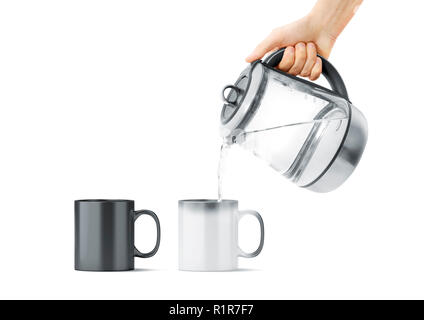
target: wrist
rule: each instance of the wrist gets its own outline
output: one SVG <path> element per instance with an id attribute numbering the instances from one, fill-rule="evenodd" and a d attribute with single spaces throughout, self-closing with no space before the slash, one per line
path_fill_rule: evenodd
<path id="1" fill-rule="evenodd" d="M 324 34 L 334 42 L 354 15 L 363 1 L 364 0 L 318 0 L 308 16 L 315 28 L 322 34 Z"/>
<path id="2" fill-rule="evenodd" d="M 325 58 L 328 58 L 333 47 L 337 39 L 338 34 L 334 33 L 329 28 L 329 22 L 328 17 L 319 13 L 311 11 L 304 19 L 311 33 L 313 42 L 316 44 L 319 54 Z"/>
<path id="3" fill-rule="evenodd" d="M 334 43 L 337 39 L 339 32 L 337 32 L 337 29 L 333 24 L 331 20 L 331 13 L 323 11 L 318 7 L 314 7 L 311 11 L 306 17 L 306 19 L 312 31 L 317 39 L 325 37 L 330 41 Z"/>

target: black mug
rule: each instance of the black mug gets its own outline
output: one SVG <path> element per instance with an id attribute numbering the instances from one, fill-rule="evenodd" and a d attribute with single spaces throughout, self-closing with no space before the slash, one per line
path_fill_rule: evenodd
<path id="1" fill-rule="evenodd" d="M 125 271 L 134 269 L 134 257 L 146 258 L 154 256 L 159 248 L 160 240 L 160 225 L 159 220 L 155 213 L 149 210 L 144 210 L 134 211 L 134 200 L 115 200 L 87 199 L 87 200 L 75 200 L 75 270 L 88 271 Z M 157 237 L 156 244 L 153 250 L 147 253 L 140 252 L 134 245 L 134 224 L 136 219 L 145 214 L 150 216 L 156 221 L 157 233 Z"/>

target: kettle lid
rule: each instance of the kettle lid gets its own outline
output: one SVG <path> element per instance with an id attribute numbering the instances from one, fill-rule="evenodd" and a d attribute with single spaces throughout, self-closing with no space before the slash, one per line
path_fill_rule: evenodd
<path id="1" fill-rule="evenodd" d="M 262 61 L 255 61 L 244 70 L 236 81 L 234 85 L 228 85 L 223 88 L 222 95 L 224 103 L 221 113 L 221 135 L 225 137 L 229 136 L 231 133 L 238 129 L 243 129 L 249 121 L 260 103 L 266 84 L 266 77 L 264 77 L 265 69 L 261 62 Z"/>

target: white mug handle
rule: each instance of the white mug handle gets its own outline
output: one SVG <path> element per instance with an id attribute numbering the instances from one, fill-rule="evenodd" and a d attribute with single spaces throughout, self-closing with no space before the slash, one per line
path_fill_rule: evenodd
<path id="1" fill-rule="evenodd" d="M 240 247 L 239 245 L 238 249 L 239 253 L 238 255 L 241 257 L 250 258 L 257 257 L 262 250 L 264 245 L 264 223 L 262 218 L 260 214 L 257 212 L 253 210 L 241 210 L 243 211 L 239 211 L 238 218 L 238 222 L 243 216 L 250 215 L 256 217 L 259 222 L 260 226 L 261 232 L 260 242 L 258 247 L 255 251 L 251 253 L 247 253 L 243 251 Z"/>

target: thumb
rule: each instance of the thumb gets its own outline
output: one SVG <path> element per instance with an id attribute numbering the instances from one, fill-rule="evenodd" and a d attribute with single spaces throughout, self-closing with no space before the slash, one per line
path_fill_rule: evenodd
<path id="1" fill-rule="evenodd" d="M 262 58 L 265 54 L 274 49 L 283 47 L 285 45 L 283 35 L 280 30 L 273 30 L 268 36 L 268 37 L 263 40 L 246 59 L 246 62 L 250 62 L 249 63 Z"/>

